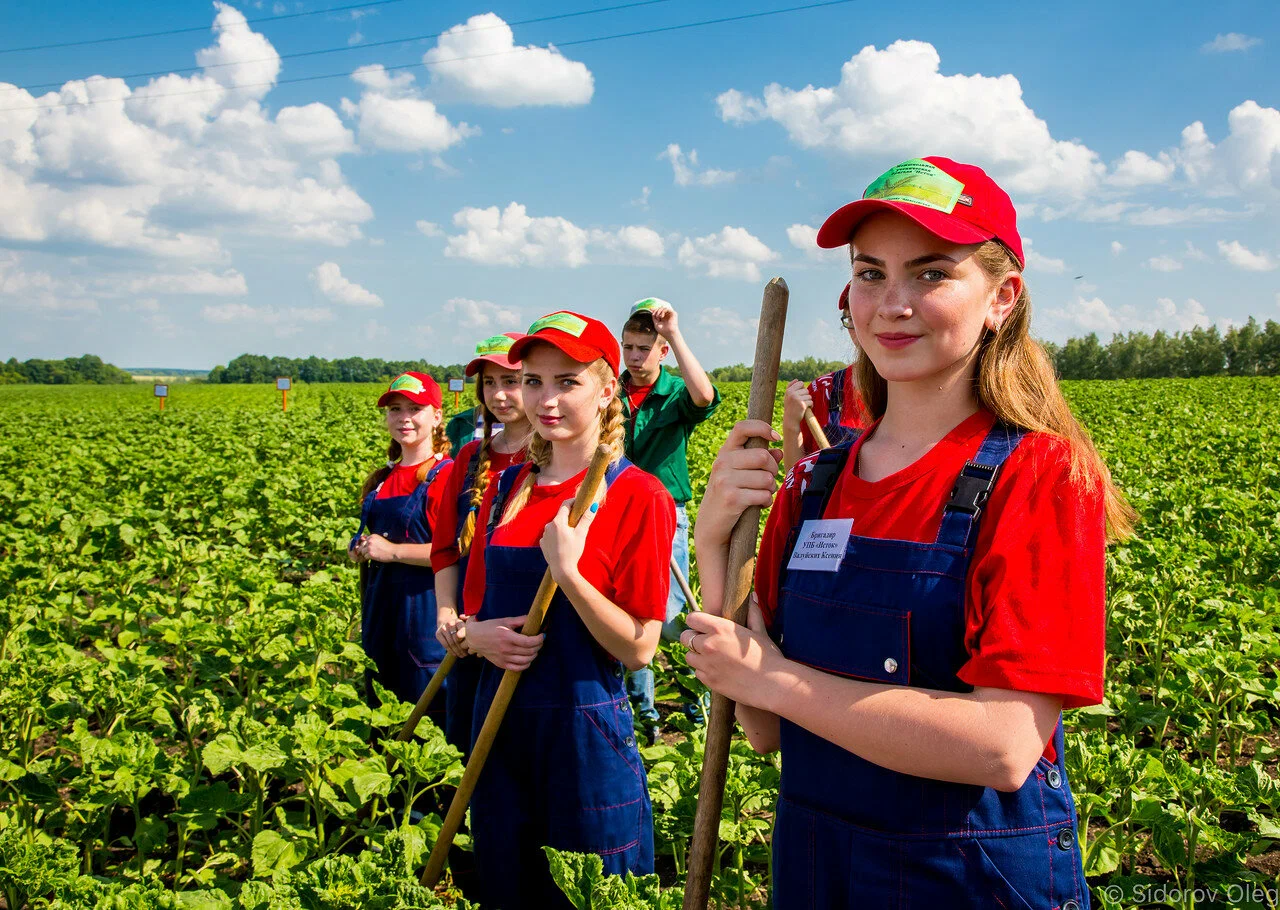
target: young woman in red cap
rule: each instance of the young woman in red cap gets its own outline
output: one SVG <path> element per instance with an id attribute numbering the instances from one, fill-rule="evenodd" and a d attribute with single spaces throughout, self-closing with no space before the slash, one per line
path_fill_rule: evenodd
<path id="1" fill-rule="evenodd" d="M 831 445 L 837 445 L 853 432 L 866 426 L 867 411 L 858 390 L 855 363 L 845 368 L 819 377 L 806 385 L 800 380 L 792 380 L 788 385 L 784 399 L 783 432 L 783 464 L 790 467 L 806 454 L 816 451 L 819 447 L 803 420 L 804 409 L 810 408 Z M 849 309 L 850 283 L 846 283 L 837 302 L 842 326 L 848 330 L 852 341 L 856 344 Z"/>
<path id="2" fill-rule="evenodd" d="M 542 847 L 601 855 L 606 873 L 653 872 L 652 812 L 623 677 L 625 669 L 643 668 L 655 654 L 666 607 L 676 509 L 662 483 L 623 458 L 624 426 L 618 379 L 620 347 L 605 324 L 567 311 L 538 319 L 511 349 L 509 359 L 522 364 L 524 408 L 534 427 L 529 463 L 506 469 L 484 494 L 464 587 L 468 647 L 485 658 L 476 698 L 473 729 L 478 734 L 504 669 L 524 671 L 476 789 L 470 811 L 473 841 L 485 906 L 514 910 L 572 906 L 552 881 Z M 613 456 L 600 496 L 576 528 L 568 527 L 569 507 L 597 446 L 608 445 Z M 546 569 L 559 586 L 540 636 L 524 636 L 519 631 Z"/>
<path id="3" fill-rule="evenodd" d="M 408 372 L 396 377 L 376 404 L 384 410 L 386 427 L 390 435 L 386 465 L 371 472 L 363 484 L 360 528 L 348 547 L 352 559 L 368 563 L 363 577 L 361 641 L 365 652 L 377 666 L 376 679 L 403 701 L 416 702 L 445 653 L 435 637 L 436 615 L 433 576 L 431 568 L 432 533 L 444 486 L 442 480 L 452 462 L 448 459 L 449 445 L 442 424 L 442 396 L 438 384 L 427 374 Z M 443 722 L 443 711 L 433 713 L 435 721 Z M 373 700 L 371 683 L 368 695 Z"/>
<path id="4" fill-rule="evenodd" d="M 445 695 L 447 709 L 446 736 L 466 757 L 470 753 L 472 710 L 482 662 L 467 648 L 465 624 L 461 616 L 462 590 L 470 550 L 475 536 L 477 515 L 488 485 L 506 468 L 524 462 L 533 427 L 522 406 L 521 369 L 507 358 L 511 347 L 523 334 L 507 333 L 483 339 L 476 347 L 475 356 L 466 367 L 466 376 L 476 376 L 477 405 L 483 417 L 483 438 L 466 443 L 456 457 L 456 469 L 449 471 L 435 528 L 436 544 L 430 557 L 436 577 L 437 615 L 436 637 L 440 644 L 460 658 L 446 682 Z"/>
<path id="5" fill-rule="evenodd" d="M 859 350 L 857 380 L 874 422 L 856 439 L 802 460 L 790 470 L 768 516 L 759 556 L 750 629 L 718 618 L 729 532 L 746 505 L 770 505 L 778 453 L 742 447 L 750 436 L 779 440 L 767 424 L 745 421 L 734 427 L 713 468 L 695 531 L 706 612 L 688 617 L 689 663 L 708 686 L 738 701 L 738 718 L 756 749 L 782 751 L 782 778 L 773 841 L 774 907 L 1088 908 L 1089 900 L 1077 838 L 1077 819 L 1063 761 L 1062 709 L 1099 703 L 1103 692 L 1105 545 L 1130 530 L 1133 516 L 1086 433 L 1069 412 L 1044 351 L 1031 339 L 1022 247 L 1010 198 L 979 168 L 933 157 L 896 166 L 827 220 L 817 237 L 821 247 L 849 246 L 853 270 L 849 309 Z"/>

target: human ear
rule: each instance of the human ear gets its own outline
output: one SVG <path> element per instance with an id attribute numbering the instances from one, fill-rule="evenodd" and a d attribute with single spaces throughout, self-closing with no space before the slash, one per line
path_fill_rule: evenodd
<path id="1" fill-rule="evenodd" d="M 992 331 L 998 331 L 1000 327 L 1009 316 L 1022 294 L 1024 287 L 1024 281 L 1022 275 L 1018 272 L 1010 270 L 999 285 L 994 289 L 992 302 L 989 307 L 985 320 L 986 327 Z"/>

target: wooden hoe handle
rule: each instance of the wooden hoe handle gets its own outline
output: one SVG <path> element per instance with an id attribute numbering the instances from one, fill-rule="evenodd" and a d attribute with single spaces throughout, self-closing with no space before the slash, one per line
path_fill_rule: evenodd
<path id="1" fill-rule="evenodd" d="M 735 706 L 734 701 L 714 692 L 708 725 L 683 906 L 684 910 L 703 910 L 707 907 L 713 863 L 716 855 Z M 763 296 L 746 418 L 771 423 L 777 391 L 777 380 L 789 295 L 787 283 L 778 276 L 766 285 Z M 746 625 L 749 597 L 753 580 L 760 507 L 749 507 L 737 520 L 730 539 L 724 587 L 723 615 L 741 625 Z M 753 436 L 745 445 L 752 448 L 766 448 L 767 440 Z"/>
<path id="2" fill-rule="evenodd" d="M 421 879 L 422 886 L 433 888 L 441 877 L 449 849 L 465 815 L 467 807 L 523 671 L 505 670 L 474 745 L 462 779 L 455 793 Z M 596 449 L 586 476 L 578 490 L 570 510 L 568 522 L 574 528 L 594 500 L 610 463 L 611 450 L 602 444 Z M 547 568 L 521 631 L 526 635 L 538 635 L 548 608 L 558 587 Z"/>

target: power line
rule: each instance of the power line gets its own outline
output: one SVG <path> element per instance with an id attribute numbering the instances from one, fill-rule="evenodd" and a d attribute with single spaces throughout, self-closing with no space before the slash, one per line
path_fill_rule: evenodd
<path id="1" fill-rule="evenodd" d="M 410 37 L 282 54 L 272 58 L 258 58 L 250 60 L 234 61 L 199 66 L 176 68 L 129 74 L 113 77 L 125 80 L 203 71 L 231 66 L 237 66 L 337 53 L 348 52 L 436 39 L 442 36 L 443 31 Z M 520 20 L 494 25 L 457 29 L 454 34 L 489 30 L 506 26 L 521 26 L 634 8 L 670 2 L 672 0 L 640 0 L 634 2 L 608 7 L 571 12 Z M 9 86 L 0 92 L 29 91 L 59 87 L 67 82 L 90 77 L 76 77 L 57 81 L 23 86 Z"/>
<path id="2" fill-rule="evenodd" d="M 76 41 L 0 49 L 0 54 L 66 48 L 174 35 L 208 30 L 210 27 L 208 23 L 199 26 L 185 27 L 146 33 L 88 39 Z M 258 23 L 287 20 L 332 13 L 383 6 L 392 3 L 404 2 L 404 0 L 373 0 L 368 2 L 305 12 L 298 12 L 247 19 L 245 25 L 252 25 Z"/>
<path id="3" fill-rule="evenodd" d="M 550 42 L 558 48 L 582 45 L 755 19 L 790 13 L 849 4 L 856 0 L 824 0 L 826 1 L 778 9 L 718 18 L 562 42 Z M 267 87 L 349 77 L 351 73 L 345 72 L 321 74 L 271 81 L 255 82 L 154 94 L 148 98 L 174 97 L 207 93 L 224 90 L 231 91 L 247 88 Z M 5 108 L 0 108 L 0 112 L 47 110 L 66 107 L 78 107 L 104 103 L 120 103 L 126 101 L 128 97 L 116 97 Z M 517 47 L 506 50 L 434 61 L 431 66 L 504 55 L 525 50 Z M 383 66 L 384 71 L 398 71 L 425 66 L 420 62 Z"/>

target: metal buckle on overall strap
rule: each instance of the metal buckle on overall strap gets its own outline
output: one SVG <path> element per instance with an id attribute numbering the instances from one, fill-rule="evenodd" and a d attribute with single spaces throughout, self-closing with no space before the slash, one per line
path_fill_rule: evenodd
<path id="1" fill-rule="evenodd" d="M 990 465 L 985 465 L 970 461 L 966 463 L 957 479 L 944 510 L 963 512 L 975 516 L 980 514 L 993 489 L 998 468 Z"/>

